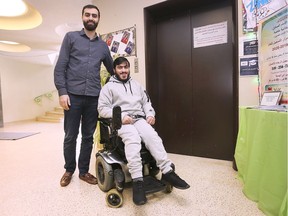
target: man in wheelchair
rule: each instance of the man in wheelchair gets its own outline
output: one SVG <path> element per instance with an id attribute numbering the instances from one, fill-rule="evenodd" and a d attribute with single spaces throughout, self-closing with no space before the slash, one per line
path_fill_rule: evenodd
<path id="1" fill-rule="evenodd" d="M 115 75 L 111 77 L 108 83 L 104 85 L 100 93 L 98 105 L 98 109 L 100 117 L 105 118 L 112 118 L 113 112 L 113 107 L 117 106 L 121 107 L 122 112 L 121 113 L 122 125 L 118 132 L 118 136 L 121 137 L 124 144 L 125 154 L 127 161 L 127 165 L 133 181 L 132 185 L 133 191 L 133 202 L 137 205 L 145 204 L 147 200 L 145 193 L 143 179 L 142 165 L 140 153 L 141 147 L 141 142 L 145 143 L 145 146 L 149 151 L 155 160 L 157 165 L 162 173 L 162 181 L 166 182 L 179 189 L 188 189 L 190 186 L 173 171 L 172 162 L 168 159 L 167 154 L 160 137 L 152 126 L 155 124 L 155 113 L 148 95 L 144 88 L 136 81 L 130 77 L 130 63 L 125 57 L 118 57 L 114 62 L 114 69 Z"/>

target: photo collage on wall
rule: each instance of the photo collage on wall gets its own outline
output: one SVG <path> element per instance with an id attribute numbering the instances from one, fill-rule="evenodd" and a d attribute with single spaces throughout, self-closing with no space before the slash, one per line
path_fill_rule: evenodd
<path id="1" fill-rule="evenodd" d="M 112 58 L 113 57 L 117 55 L 118 56 L 136 56 L 136 26 L 129 28 L 106 34 L 102 35 L 101 36 L 102 40 L 106 42 L 110 50 Z"/>

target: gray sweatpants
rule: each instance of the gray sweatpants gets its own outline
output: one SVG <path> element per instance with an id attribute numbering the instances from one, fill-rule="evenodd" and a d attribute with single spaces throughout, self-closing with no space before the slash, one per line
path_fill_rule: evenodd
<path id="1" fill-rule="evenodd" d="M 141 147 L 141 140 L 144 142 L 146 147 L 150 152 L 156 161 L 157 165 L 163 174 L 165 174 L 172 170 L 171 165 L 171 161 L 167 158 L 167 154 L 164 148 L 162 140 L 154 129 L 151 125 L 147 123 L 145 119 L 140 118 L 136 120 L 134 124 L 128 124 L 124 125 L 119 129 L 118 134 L 122 139 L 125 145 L 125 153 L 128 163 L 127 165 L 132 178 L 133 179 L 143 177 L 142 172 L 142 165 L 140 153 Z"/>

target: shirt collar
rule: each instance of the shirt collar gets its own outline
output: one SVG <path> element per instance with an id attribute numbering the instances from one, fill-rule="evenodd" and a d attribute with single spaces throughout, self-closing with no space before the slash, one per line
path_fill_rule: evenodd
<path id="1" fill-rule="evenodd" d="M 85 35 L 86 36 L 84 29 L 83 27 L 81 31 L 80 30 L 80 35 L 83 36 Z M 96 31 L 96 37 L 94 39 L 98 40 L 99 38 L 99 37 Z"/>

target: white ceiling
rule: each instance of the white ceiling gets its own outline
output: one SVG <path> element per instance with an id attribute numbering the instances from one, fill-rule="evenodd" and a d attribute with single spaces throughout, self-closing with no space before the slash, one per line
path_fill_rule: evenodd
<path id="1" fill-rule="evenodd" d="M 0 40 L 9 41 L 14 41 L 31 47 L 31 51 L 24 53 L 16 53 L 0 51 L 0 58 L 6 58 L 38 64 L 50 65 L 54 64 L 65 33 L 72 30 L 78 30 L 82 28 L 82 23 L 81 14 L 83 6 L 87 4 L 92 4 L 92 0 L 49 0 L 51 1 L 43 0 L 24 0 L 28 3 L 36 8 L 42 16 L 43 21 L 41 25 L 33 29 L 27 30 L 4 30 L 0 29 Z"/>

